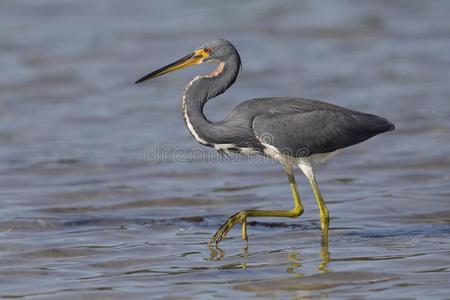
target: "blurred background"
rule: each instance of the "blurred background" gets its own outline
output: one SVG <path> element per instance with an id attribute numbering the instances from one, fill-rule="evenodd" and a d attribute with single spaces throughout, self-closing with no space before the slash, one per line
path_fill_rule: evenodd
<path id="1" fill-rule="evenodd" d="M 53 299 L 122 299 L 129 296 L 136 298 L 189 299 L 277 297 L 281 298 L 436 299 L 448 297 L 450 238 L 450 84 L 450 1 L 399 1 L 191 1 L 45 0 L 39 1 L 1 0 L 0 11 L 0 298 Z M 237 103 L 255 97 L 282 96 L 315 98 L 388 118 L 398 129 L 343 151 L 315 171 L 331 215 L 330 262 L 321 268 L 320 232 L 317 208 L 305 179 L 297 172 L 306 213 L 298 220 L 258 220 L 249 226 L 250 242 L 246 250 L 236 229 L 223 244 L 224 258 L 213 257 L 205 244 L 225 218 L 240 209 L 291 207 L 291 198 L 281 167 L 266 161 L 233 158 L 233 162 L 221 160 L 218 154 L 195 143 L 185 127 L 180 113 L 181 91 L 193 76 L 211 71 L 212 66 L 198 66 L 137 86 L 132 83 L 141 76 L 179 58 L 213 37 L 229 39 L 239 51 L 244 65 L 236 83 L 230 90 L 207 105 L 206 114 L 210 120 L 221 120 Z M 202 164 L 189 154 L 201 148 Z M 176 149 L 182 153 L 184 161 L 176 161 L 173 156 Z"/>

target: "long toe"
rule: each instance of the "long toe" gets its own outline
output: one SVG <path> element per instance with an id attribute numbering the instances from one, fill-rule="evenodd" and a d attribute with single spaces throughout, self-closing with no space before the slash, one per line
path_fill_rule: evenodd
<path id="1" fill-rule="evenodd" d="M 235 225 L 242 222 L 246 219 L 245 213 L 243 212 L 238 212 L 230 217 L 217 231 L 209 241 L 209 245 L 216 245 L 226 237 L 228 233 L 233 227 Z"/>
<path id="2" fill-rule="evenodd" d="M 227 221 L 220 227 L 210 240 L 209 244 L 212 245 L 216 245 L 223 240 L 231 229 L 232 228 L 232 224 L 231 227 L 228 221 Z"/>

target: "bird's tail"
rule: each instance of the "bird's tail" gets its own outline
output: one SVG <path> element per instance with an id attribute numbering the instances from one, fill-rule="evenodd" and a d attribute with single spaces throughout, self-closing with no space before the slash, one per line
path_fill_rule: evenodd
<path id="1" fill-rule="evenodd" d="M 361 123 L 364 124 L 365 129 L 372 132 L 377 133 L 381 133 L 395 130 L 395 125 L 387 120 L 385 118 L 370 114 L 363 114 L 363 115 L 359 117 L 363 119 Z"/>

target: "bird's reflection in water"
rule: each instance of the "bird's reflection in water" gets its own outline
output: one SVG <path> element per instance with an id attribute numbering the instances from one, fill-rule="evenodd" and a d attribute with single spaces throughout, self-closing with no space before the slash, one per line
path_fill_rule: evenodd
<path id="1" fill-rule="evenodd" d="M 318 268 L 319 271 L 323 273 L 327 273 L 332 271 L 327 268 L 329 261 L 330 263 L 330 255 L 328 245 L 328 243 L 322 243 L 321 248 L 320 256 L 321 258 L 321 262 Z"/>
<path id="2" fill-rule="evenodd" d="M 302 275 L 296 271 L 296 269 L 301 267 L 302 265 L 300 261 L 301 261 L 298 257 L 299 252 L 295 251 L 291 251 L 293 252 L 288 252 L 288 256 L 287 257 L 289 261 L 289 264 L 287 268 L 287 273 L 293 274 L 297 274 Z"/>
<path id="3" fill-rule="evenodd" d="M 221 248 L 216 245 L 217 246 L 208 246 L 208 247 L 210 251 L 210 255 L 209 260 L 215 261 L 219 261 L 223 259 L 225 256 L 225 252 Z M 248 249 L 248 245 L 246 244 L 242 249 L 242 255 L 243 261 L 241 264 L 234 266 L 237 268 L 247 269 L 247 262 L 249 254 Z"/>
<path id="4" fill-rule="evenodd" d="M 242 247 L 243 259 L 242 268 L 245 269 L 247 269 L 247 263 L 249 254 L 248 249 L 248 244 L 247 242 L 243 248 Z"/>
<path id="5" fill-rule="evenodd" d="M 215 261 L 224 259 L 225 253 L 220 247 L 216 246 L 208 246 L 208 247 L 210 251 L 210 255 L 209 260 Z"/>
<path id="6" fill-rule="evenodd" d="M 323 273 L 327 273 L 332 271 L 327 268 L 330 259 L 330 254 L 328 246 L 328 243 L 322 243 L 321 246 L 320 256 L 321 260 L 317 270 Z M 290 262 L 287 268 L 287 273 L 296 274 L 302 275 L 295 270 L 302 266 L 301 261 L 298 257 L 300 252 L 294 251 L 289 251 L 287 257 L 288 261 Z M 222 260 L 225 256 L 225 251 L 216 245 L 214 246 L 209 246 L 210 254 L 209 260 L 217 261 Z M 249 247 L 247 243 L 242 249 L 242 254 L 243 262 L 239 266 L 240 268 L 245 269 L 247 268 L 248 259 L 249 255 Z"/>

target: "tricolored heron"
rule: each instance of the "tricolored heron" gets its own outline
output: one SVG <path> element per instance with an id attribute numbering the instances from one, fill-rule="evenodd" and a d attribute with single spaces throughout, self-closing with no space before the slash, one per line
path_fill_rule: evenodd
<path id="1" fill-rule="evenodd" d="M 211 122 L 204 115 L 203 108 L 207 101 L 223 93 L 235 82 L 241 66 L 240 56 L 234 46 L 228 40 L 216 39 L 207 42 L 191 53 L 182 58 L 139 79 L 136 84 L 179 69 L 205 62 L 218 64 L 217 68 L 210 74 L 196 77 L 187 84 L 182 95 L 182 111 L 185 123 L 192 136 L 201 144 L 214 148 L 222 153 L 238 153 L 248 155 L 260 154 L 275 159 L 283 166 L 288 178 L 294 202 L 294 208 L 287 210 L 243 210 L 231 216 L 218 230 L 210 240 L 210 245 L 220 243 L 235 224 L 242 223 L 242 238 L 247 241 L 247 217 L 285 217 L 294 218 L 300 216 L 304 210 L 295 181 L 293 167 L 298 165 L 309 181 L 319 208 L 323 243 L 328 242 L 329 213 L 316 181 L 312 165 L 313 161 L 323 161 L 337 150 L 359 143 L 381 133 L 393 130 L 395 126 L 385 119 L 377 116 L 348 109 L 335 105 L 316 100 L 284 97 L 251 99 L 241 103 L 235 107 L 225 120 L 218 122 Z"/>

